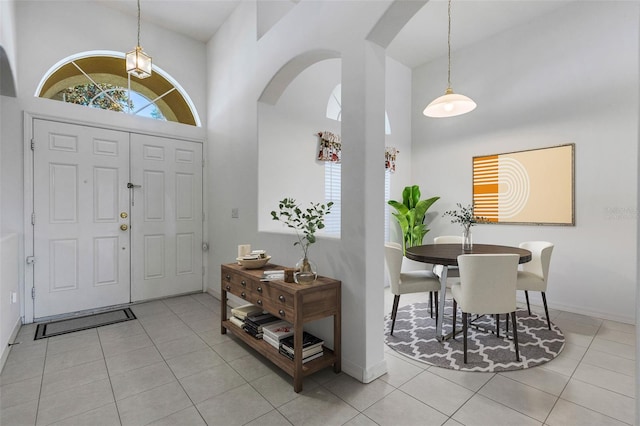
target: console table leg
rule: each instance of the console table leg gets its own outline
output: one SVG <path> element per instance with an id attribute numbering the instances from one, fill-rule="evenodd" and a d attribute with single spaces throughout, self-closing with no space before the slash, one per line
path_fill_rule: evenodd
<path id="1" fill-rule="evenodd" d="M 222 290 L 221 293 L 221 334 L 226 334 L 227 330 L 222 323 L 227 320 L 227 299 L 228 299 L 226 291 Z"/>

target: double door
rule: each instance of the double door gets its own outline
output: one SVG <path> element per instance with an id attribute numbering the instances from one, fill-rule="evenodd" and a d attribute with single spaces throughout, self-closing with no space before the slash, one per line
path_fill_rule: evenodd
<path id="1" fill-rule="evenodd" d="M 202 196 L 202 144 L 193 142 L 38 119 L 33 119 L 33 142 L 33 252 L 34 260 L 33 283 L 34 319 L 203 290 L 202 231 L 203 227 Z"/>

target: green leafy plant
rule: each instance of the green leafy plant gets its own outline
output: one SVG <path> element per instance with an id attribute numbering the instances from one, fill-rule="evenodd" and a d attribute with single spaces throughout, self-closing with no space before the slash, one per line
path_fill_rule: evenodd
<path id="1" fill-rule="evenodd" d="M 333 201 L 326 204 L 316 203 L 310 203 L 310 207 L 303 210 L 294 198 L 285 198 L 279 202 L 279 212 L 271 211 L 272 220 L 283 222 L 286 226 L 295 230 L 298 241 L 294 242 L 294 246 L 299 245 L 303 249 L 304 258 L 307 258 L 307 254 L 309 246 L 316 242 L 315 231 L 325 228 L 324 221 L 325 215 L 329 214 Z"/>
<path id="2" fill-rule="evenodd" d="M 418 185 L 414 185 L 405 187 L 402 194 L 403 198 L 402 203 L 394 200 L 389 200 L 388 204 L 396 209 L 396 212 L 392 213 L 400 226 L 403 234 L 403 253 L 407 247 L 411 247 L 422 244 L 423 238 L 429 230 L 423 222 L 427 211 L 440 197 L 436 196 L 425 200 L 420 200 L 421 193 Z"/>

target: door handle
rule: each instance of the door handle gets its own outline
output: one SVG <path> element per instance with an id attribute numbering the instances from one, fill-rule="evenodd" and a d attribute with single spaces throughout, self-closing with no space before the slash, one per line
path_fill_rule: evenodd
<path id="1" fill-rule="evenodd" d="M 122 224 L 120 227 L 121 230 L 124 231 L 128 230 L 128 225 L 126 224 Z"/>
<path id="2" fill-rule="evenodd" d="M 130 189 L 142 188 L 142 185 L 137 185 L 130 182 L 127 183 L 127 188 Z M 132 191 L 131 194 L 131 205 L 133 206 L 135 205 L 134 198 L 135 191 Z"/>

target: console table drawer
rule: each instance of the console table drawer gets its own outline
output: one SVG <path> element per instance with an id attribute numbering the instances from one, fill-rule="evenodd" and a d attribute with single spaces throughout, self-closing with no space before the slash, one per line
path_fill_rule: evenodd
<path id="1" fill-rule="evenodd" d="M 255 304 L 262 307 L 264 310 L 269 312 L 276 316 L 289 321 L 289 322 L 293 322 L 294 316 L 294 312 L 293 306 L 287 306 L 281 303 L 274 302 L 273 300 L 269 299 L 258 298 L 254 303 Z"/>

